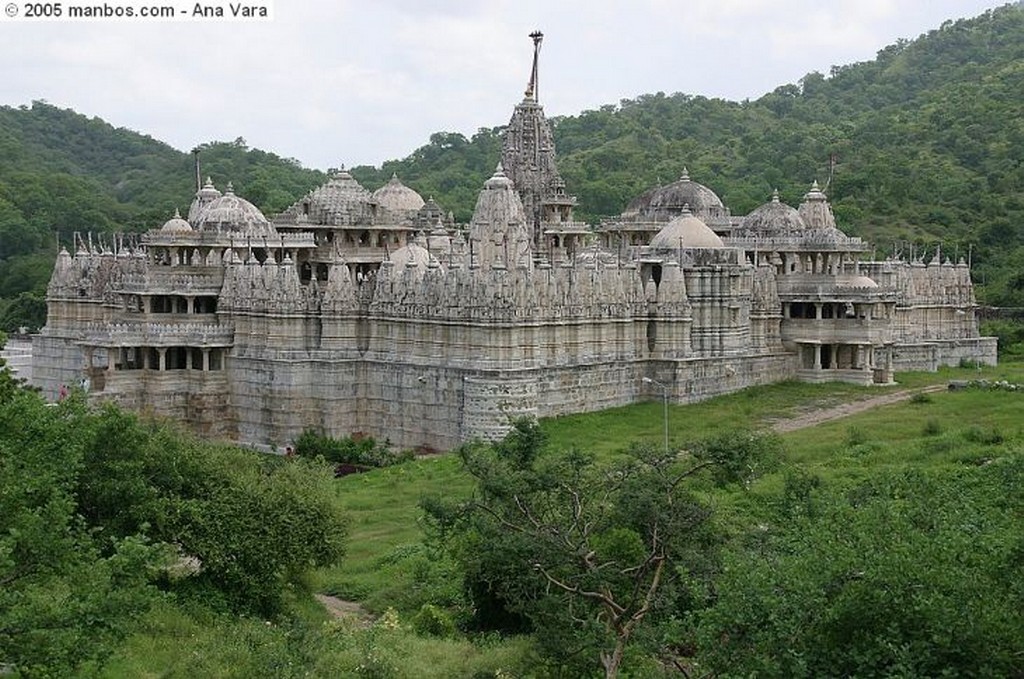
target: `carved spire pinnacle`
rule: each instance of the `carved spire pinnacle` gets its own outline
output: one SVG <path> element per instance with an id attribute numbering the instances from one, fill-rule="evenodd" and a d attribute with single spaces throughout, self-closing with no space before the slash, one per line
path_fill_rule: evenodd
<path id="1" fill-rule="evenodd" d="M 525 92 L 525 97 L 534 101 L 538 101 L 539 82 L 538 79 L 538 61 L 540 48 L 543 38 L 543 34 L 540 30 L 535 30 L 528 36 L 533 40 L 534 48 L 533 60 L 530 79 Z"/>

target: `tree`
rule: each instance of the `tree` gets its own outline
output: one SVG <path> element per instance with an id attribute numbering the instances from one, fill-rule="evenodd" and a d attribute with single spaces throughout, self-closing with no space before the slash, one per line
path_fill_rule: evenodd
<path id="1" fill-rule="evenodd" d="M 814 477 L 796 475 L 787 480 L 783 496 L 770 498 L 776 508 L 728 555 L 714 605 L 699 614 L 699 658 L 703 666 L 720 676 L 861 677 L 1020 676 L 1024 668 L 1019 649 L 1024 648 L 1024 544 L 1019 526 L 1024 462 L 1018 453 L 980 467 L 924 472 L 886 472 L 847 488 L 830 487 Z"/>
<path id="2" fill-rule="evenodd" d="M 664 618 L 678 611 L 678 603 L 692 598 L 687 591 L 691 577 L 704 571 L 714 547 L 707 508 L 688 490 L 689 482 L 717 469 L 720 481 L 738 479 L 757 467 L 754 458 L 775 444 L 742 446 L 702 445 L 674 453 L 642 446 L 631 447 L 625 461 L 609 466 L 598 464 L 593 456 L 577 451 L 554 453 L 544 451 L 544 435 L 535 421 L 519 420 L 505 440 L 493 445 L 470 444 L 459 451 L 464 467 L 478 483 L 475 497 L 457 509 L 434 502 L 425 504 L 438 530 L 448 541 L 467 574 L 467 586 L 479 614 L 506 628 L 532 628 L 548 656 L 563 664 L 576 664 L 579 672 L 598 659 L 606 677 L 618 676 L 627 650 L 652 618 Z"/>

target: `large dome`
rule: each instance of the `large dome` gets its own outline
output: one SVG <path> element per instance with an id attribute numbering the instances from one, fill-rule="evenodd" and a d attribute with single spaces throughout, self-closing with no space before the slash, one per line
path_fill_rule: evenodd
<path id="1" fill-rule="evenodd" d="M 392 178 L 383 186 L 372 193 L 371 200 L 380 206 L 396 213 L 411 213 L 420 210 L 425 204 L 422 196 L 412 189 L 406 186 L 398 179 L 397 175 L 393 174 Z"/>
<path id="2" fill-rule="evenodd" d="M 629 215 L 634 214 L 653 219 L 668 218 L 681 214 L 686 205 L 692 214 L 703 219 L 729 216 L 720 198 L 711 189 L 690 179 L 688 172 L 684 167 L 682 175 L 677 181 L 648 191 L 629 203 L 624 214 Z"/>
<path id="3" fill-rule="evenodd" d="M 225 193 L 208 204 L 199 214 L 195 223 L 196 230 L 206 231 L 233 232 L 243 233 L 248 235 L 269 236 L 276 235 L 275 231 L 261 211 L 248 201 L 236 195 L 230 182 Z"/>
<path id="4" fill-rule="evenodd" d="M 700 219 L 692 215 L 684 204 L 682 214 L 671 221 L 654 236 L 650 243 L 650 247 L 655 250 L 669 250 L 681 248 L 723 248 L 724 244 L 721 238 L 716 234 Z"/>
<path id="5" fill-rule="evenodd" d="M 807 228 L 798 210 L 780 201 L 777 189 L 773 193 L 771 201 L 760 206 L 754 210 L 742 220 L 736 234 L 746 236 L 766 236 L 779 235 L 803 231 Z"/>
<path id="6" fill-rule="evenodd" d="M 359 223 L 368 215 L 367 207 L 372 195 L 347 171 L 341 170 L 333 173 L 326 183 L 312 190 L 304 197 L 284 211 L 281 216 L 287 221 L 308 222 L 315 224 L 327 224 L 348 225 Z"/>

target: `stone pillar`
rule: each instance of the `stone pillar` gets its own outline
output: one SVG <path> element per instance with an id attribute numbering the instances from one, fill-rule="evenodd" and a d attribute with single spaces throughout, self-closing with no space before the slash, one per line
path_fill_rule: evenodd
<path id="1" fill-rule="evenodd" d="M 158 352 L 159 356 L 158 361 L 158 370 L 163 371 L 167 370 L 166 356 L 167 352 L 167 348 L 158 348 Z"/>
<path id="2" fill-rule="evenodd" d="M 204 372 L 209 371 L 210 367 L 210 349 L 203 348 L 202 353 L 202 369 Z"/>
<path id="3" fill-rule="evenodd" d="M 815 303 L 815 319 L 820 320 L 823 318 L 822 309 L 822 303 Z"/>
<path id="4" fill-rule="evenodd" d="M 115 371 L 115 349 L 113 348 L 107 348 L 107 370 L 111 372 Z M 120 354 L 120 347 L 116 351 Z"/>
<path id="5" fill-rule="evenodd" d="M 830 344 L 830 367 L 834 370 L 838 368 L 838 354 L 839 344 Z"/>
<path id="6" fill-rule="evenodd" d="M 854 343 L 851 347 L 851 369 L 857 369 L 860 358 L 860 346 Z"/>
<path id="7" fill-rule="evenodd" d="M 821 348 L 822 348 L 820 344 L 814 344 L 814 371 L 821 371 L 822 367 L 821 360 Z"/>

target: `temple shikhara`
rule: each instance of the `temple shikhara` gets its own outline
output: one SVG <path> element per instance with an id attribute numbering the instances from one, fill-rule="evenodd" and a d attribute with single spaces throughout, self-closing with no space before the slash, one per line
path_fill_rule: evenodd
<path id="1" fill-rule="evenodd" d="M 554 416 L 663 398 L 682 404 L 754 385 L 789 379 L 889 385 L 900 370 L 932 370 L 966 360 L 994 364 L 997 340 L 979 335 L 969 266 L 935 255 L 871 262 L 868 244 L 839 230 L 824 191 L 813 182 L 796 208 L 774 196 L 747 216 L 733 216 L 715 193 L 682 170 L 679 180 L 637 196 L 621 215 L 592 227 L 573 219 L 576 202 L 558 173 L 552 132 L 538 99 L 537 57 L 541 34 L 534 33 L 534 63 L 524 98 L 514 109 L 493 176 L 483 183 L 470 224 L 456 224 L 442 207 L 394 179 L 372 192 L 342 170 L 279 215 L 269 218 L 227 184 L 219 189 L 208 179 L 197 190 L 189 210 L 136 239 L 78 237 L 71 250 L 60 251 L 47 292 L 48 324 L 33 340 L 33 381 L 52 399 L 67 385 L 83 384 L 92 398 L 180 420 L 205 435 L 282 448 L 310 427 L 339 437 L 361 431 L 404 447 L 447 449 L 473 437 L 498 438 L 517 415 Z"/>

